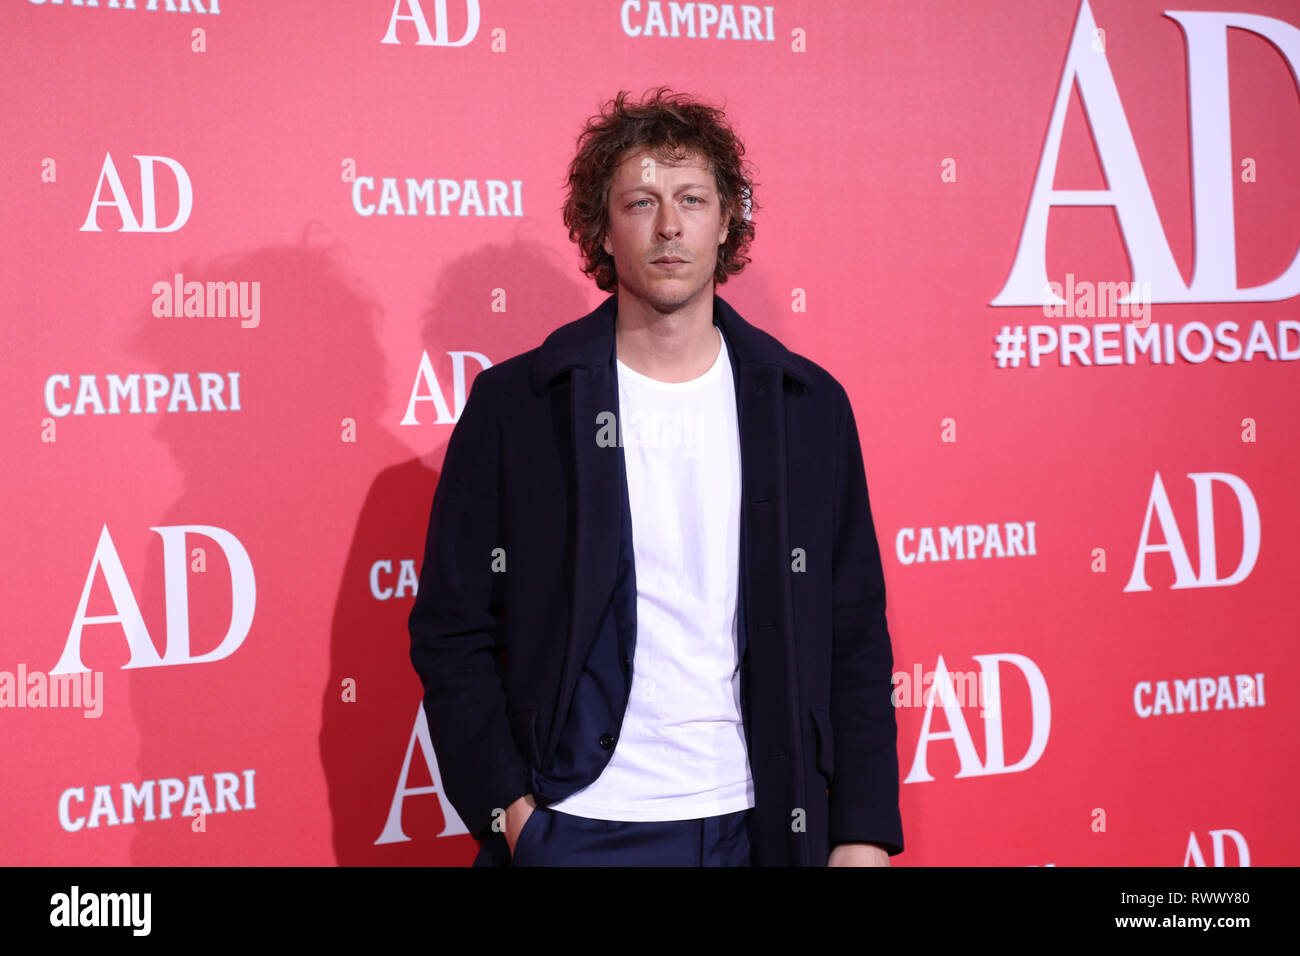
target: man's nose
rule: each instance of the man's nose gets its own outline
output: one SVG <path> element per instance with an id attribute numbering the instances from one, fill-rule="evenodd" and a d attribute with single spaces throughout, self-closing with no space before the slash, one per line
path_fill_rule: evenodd
<path id="1" fill-rule="evenodd" d="M 677 236 L 680 232 L 680 222 L 676 210 L 670 207 L 665 207 L 661 212 L 657 224 L 657 234 L 662 238 L 668 239 Z"/>

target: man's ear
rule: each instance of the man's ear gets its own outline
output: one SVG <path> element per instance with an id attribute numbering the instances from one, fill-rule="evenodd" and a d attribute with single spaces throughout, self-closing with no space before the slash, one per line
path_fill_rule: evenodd
<path id="1" fill-rule="evenodd" d="M 718 246 L 724 244 L 726 241 L 729 229 L 730 221 L 730 213 L 728 212 L 723 215 L 718 242 Z"/>
<path id="2" fill-rule="evenodd" d="M 602 235 L 601 244 L 604 251 L 611 256 L 613 255 L 612 241 L 609 236 L 607 229 L 606 232 Z"/>

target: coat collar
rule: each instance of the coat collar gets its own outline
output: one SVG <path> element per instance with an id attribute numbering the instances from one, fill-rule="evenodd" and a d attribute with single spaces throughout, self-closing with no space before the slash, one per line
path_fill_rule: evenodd
<path id="1" fill-rule="evenodd" d="M 592 369 L 613 364 L 615 348 L 615 321 L 617 313 L 617 294 L 610 296 L 597 308 L 586 316 L 560 327 L 549 334 L 537 351 L 532 366 L 532 388 L 539 395 L 566 371 L 576 367 Z M 715 293 L 714 298 L 713 323 L 721 327 L 736 363 L 775 366 L 807 388 L 812 388 L 812 376 L 805 361 L 790 351 L 775 338 L 744 320 L 728 303 Z"/>

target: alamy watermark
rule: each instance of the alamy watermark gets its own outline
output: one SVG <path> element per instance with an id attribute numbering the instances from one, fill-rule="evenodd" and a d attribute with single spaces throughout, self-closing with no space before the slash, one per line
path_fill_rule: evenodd
<path id="1" fill-rule="evenodd" d="M 18 664 L 17 673 L 0 670 L 0 708 L 63 708 L 84 709 L 84 718 L 100 718 L 103 711 L 103 671 L 89 671 L 67 674 L 47 674 L 39 670 L 28 672 L 25 664 Z"/>
<path id="2" fill-rule="evenodd" d="M 1130 283 L 1126 281 L 1109 282 L 1075 281 L 1074 273 L 1067 273 L 1065 283 L 1049 281 L 1044 288 L 1043 314 L 1049 318 L 1134 318 L 1136 327 L 1145 328 L 1150 322 L 1152 283 L 1148 281 Z"/>

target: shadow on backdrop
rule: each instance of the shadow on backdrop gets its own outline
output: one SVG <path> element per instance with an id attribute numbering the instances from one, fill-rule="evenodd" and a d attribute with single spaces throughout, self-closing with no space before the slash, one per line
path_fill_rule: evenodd
<path id="1" fill-rule="evenodd" d="M 442 795 L 434 792 L 429 760 L 416 735 L 417 725 L 423 733 L 422 685 L 410 661 L 407 622 L 414 600 L 415 587 L 402 581 L 402 562 L 416 579 L 421 568 L 434 489 L 452 425 L 439 423 L 432 402 L 415 404 L 419 425 L 401 426 L 411 433 L 409 443 L 432 452 L 383 469 L 374 479 L 360 507 L 337 595 L 331 631 L 330 673 L 322 705 L 321 757 L 329 785 L 335 854 L 340 865 L 415 864 L 469 865 L 478 851 L 477 842 L 469 835 L 438 839 L 448 828 Z M 421 349 L 427 351 L 449 410 L 455 415 L 450 351 L 480 351 L 495 363 L 537 347 L 550 331 L 591 311 L 584 288 L 554 255 L 532 243 L 517 241 L 509 245 L 491 245 L 458 257 L 444 265 L 422 320 L 419 345 L 391 364 L 410 373 L 395 390 L 408 396 L 415 384 Z M 339 703 L 343 678 L 357 679 L 356 704 Z M 492 312 L 493 289 L 505 289 L 506 312 Z M 480 366 L 466 359 L 466 395 Z M 396 421 L 374 426 L 385 435 L 399 428 Z M 372 593 L 372 568 L 378 593 Z"/>

